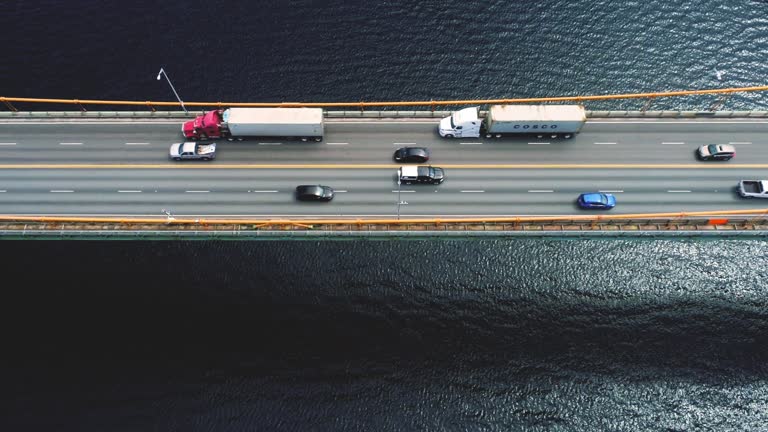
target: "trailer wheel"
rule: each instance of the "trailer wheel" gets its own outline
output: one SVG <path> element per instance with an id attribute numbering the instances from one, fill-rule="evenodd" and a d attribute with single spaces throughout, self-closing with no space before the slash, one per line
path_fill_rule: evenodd
<path id="1" fill-rule="evenodd" d="M 315 136 L 314 141 L 319 142 L 323 141 L 322 140 L 322 137 L 316 137 Z"/>
<path id="2" fill-rule="evenodd" d="M 450 139 L 454 137 L 454 135 L 452 134 L 447 134 L 443 137 Z"/>
<path id="3" fill-rule="evenodd" d="M 174 157 L 173 160 L 175 161 L 179 161 L 182 160 L 178 157 Z"/>
<path id="4" fill-rule="evenodd" d="M 555 139 L 559 136 L 557 134 L 553 134 L 549 136 L 553 139 Z"/>
<path id="5" fill-rule="evenodd" d="M 543 137 L 543 135 L 542 134 L 538 134 L 537 137 L 537 139 L 542 139 Z"/>
<path id="6" fill-rule="evenodd" d="M 486 133 L 485 136 L 487 138 L 492 138 L 492 134 L 488 133 Z"/>
<path id="7" fill-rule="evenodd" d="M 501 134 L 497 134 L 496 133 L 495 138 L 500 138 L 503 136 Z"/>
<path id="8" fill-rule="evenodd" d="M 572 138 L 572 134 L 566 134 L 562 136 L 564 137 L 562 138 L 568 139 Z"/>
<path id="9" fill-rule="evenodd" d="M 307 142 L 308 140 L 308 138 L 306 137 L 301 137 L 301 141 L 303 142 Z"/>

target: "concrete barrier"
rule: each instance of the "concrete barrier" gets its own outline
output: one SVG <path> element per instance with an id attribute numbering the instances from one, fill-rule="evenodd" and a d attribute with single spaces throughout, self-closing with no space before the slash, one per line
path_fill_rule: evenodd
<path id="1" fill-rule="evenodd" d="M 204 111 L 191 111 L 187 113 L 180 111 L 48 111 L 0 111 L 0 121 L 7 120 L 73 119 L 86 119 L 90 120 L 111 119 L 140 120 L 153 119 L 177 119 L 181 120 L 191 118 L 202 113 Z M 603 118 L 737 118 L 768 118 L 768 111 L 626 111 L 587 111 L 587 117 L 592 119 Z M 451 111 L 353 111 L 325 111 L 325 117 L 329 119 L 423 118 L 442 118 L 451 114 Z M 487 111 L 481 111 L 481 115 L 485 115 Z"/>

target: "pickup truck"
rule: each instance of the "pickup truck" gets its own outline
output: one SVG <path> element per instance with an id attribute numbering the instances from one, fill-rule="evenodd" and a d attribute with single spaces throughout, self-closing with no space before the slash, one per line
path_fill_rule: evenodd
<path id="1" fill-rule="evenodd" d="M 170 158 L 174 160 L 211 160 L 215 158 L 216 152 L 216 143 L 205 144 L 194 142 L 185 142 L 183 143 L 176 143 L 171 145 L 169 153 Z"/>
<path id="2" fill-rule="evenodd" d="M 739 183 L 739 192 L 742 197 L 746 197 L 751 198 L 755 197 L 760 198 L 768 198 L 768 180 L 741 180 Z"/>

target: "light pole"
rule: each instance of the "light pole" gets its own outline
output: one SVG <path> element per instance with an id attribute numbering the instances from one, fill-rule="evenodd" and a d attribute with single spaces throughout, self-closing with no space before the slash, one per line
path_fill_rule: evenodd
<path id="1" fill-rule="evenodd" d="M 182 108 L 185 112 L 185 113 L 189 113 L 185 107 L 183 102 L 176 91 L 169 78 L 167 74 L 162 67 L 161 68 L 157 76 L 157 80 L 161 80 L 161 75 L 164 75 L 170 86 L 175 95 L 179 101 Z"/>

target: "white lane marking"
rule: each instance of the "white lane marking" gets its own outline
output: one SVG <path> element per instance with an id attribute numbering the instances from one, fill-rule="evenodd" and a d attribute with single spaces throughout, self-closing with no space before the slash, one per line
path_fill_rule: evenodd
<path id="1" fill-rule="evenodd" d="M 4 143 L 0 143 L 0 146 L 15 146 L 16 144 L 17 143 L 6 142 L 2 142 Z"/>
<path id="2" fill-rule="evenodd" d="M 750 145 L 753 143 L 751 142 L 729 142 L 729 144 L 734 145 Z"/>
<path id="3" fill-rule="evenodd" d="M 614 142 L 596 142 L 593 144 L 598 145 L 615 145 L 618 143 Z"/>
<path id="4" fill-rule="evenodd" d="M 606 193 L 622 193 L 625 191 L 621 190 L 600 190 L 597 192 Z"/>
<path id="5" fill-rule="evenodd" d="M 119 190 L 116 192 L 121 193 L 140 193 L 143 191 L 139 190 Z"/>
<path id="6" fill-rule="evenodd" d="M 413 193 L 417 191 L 411 190 L 402 190 L 400 191 L 396 190 L 391 191 L 394 193 L 402 192 L 403 193 Z"/>
<path id="7" fill-rule="evenodd" d="M 147 142 L 128 142 L 124 144 L 127 145 L 149 145 L 149 143 Z"/>
<path id="8" fill-rule="evenodd" d="M 688 190 L 669 190 L 666 192 L 671 193 L 689 193 L 692 191 Z"/>
<path id="9" fill-rule="evenodd" d="M 50 190 L 51 193 L 70 193 L 75 192 L 72 190 Z"/>
<path id="10" fill-rule="evenodd" d="M 462 190 L 459 192 L 464 193 L 484 193 L 484 190 Z"/>
<path id="11" fill-rule="evenodd" d="M 333 192 L 340 193 L 346 193 L 349 191 L 345 190 L 336 190 Z"/>
<path id="12" fill-rule="evenodd" d="M 460 145 L 483 145 L 483 143 L 481 142 L 460 142 Z"/>
<path id="13" fill-rule="evenodd" d="M 330 145 L 348 145 L 349 143 L 340 142 L 338 143 L 333 143 L 329 142 L 325 144 Z"/>
<path id="14" fill-rule="evenodd" d="M 186 193 L 208 193 L 211 191 L 203 190 L 187 190 Z"/>
<path id="15" fill-rule="evenodd" d="M 254 190 L 248 192 L 257 193 L 276 193 L 279 191 L 275 190 Z"/>
<path id="16" fill-rule="evenodd" d="M 683 145 L 686 143 L 682 142 L 663 142 L 660 144 L 665 145 Z"/>
<path id="17" fill-rule="evenodd" d="M 8 191 L 5 190 L 0 190 L 0 193 L 4 193 Z"/>
<path id="18" fill-rule="evenodd" d="M 555 192 L 552 190 L 528 190 L 529 193 L 550 193 Z"/>
<path id="19" fill-rule="evenodd" d="M 417 143 L 402 143 L 396 142 L 392 144 L 395 145 L 406 145 L 404 146 L 410 145 L 414 145 Z"/>
<path id="20" fill-rule="evenodd" d="M 282 143 L 278 143 L 264 142 L 259 142 L 258 145 L 272 146 L 281 145 L 282 145 Z"/>
<path id="21" fill-rule="evenodd" d="M 61 142 L 58 144 L 68 146 L 73 146 L 82 145 L 82 143 L 74 142 Z"/>
<path id="22" fill-rule="evenodd" d="M 529 142 L 528 145 L 550 145 L 550 143 L 548 142 Z"/>

